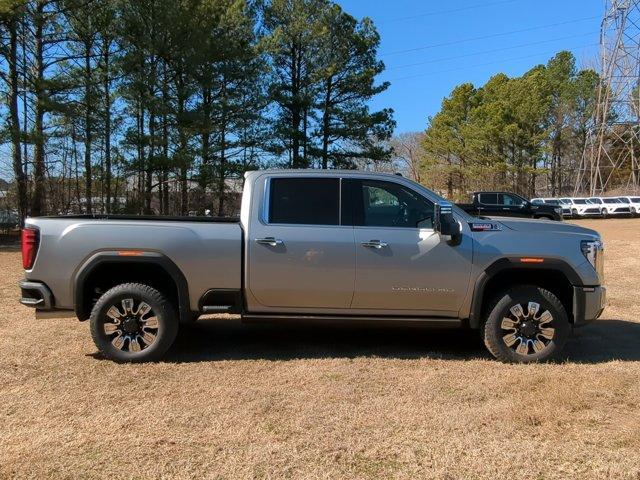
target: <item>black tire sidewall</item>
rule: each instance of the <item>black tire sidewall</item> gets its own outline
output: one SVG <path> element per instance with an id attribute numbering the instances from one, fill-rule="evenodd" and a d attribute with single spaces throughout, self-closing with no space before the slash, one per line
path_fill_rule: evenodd
<path id="1" fill-rule="evenodd" d="M 566 311 L 558 298 L 549 291 L 537 286 L 520 286 L 510 288 L 495 298 L 488 312 L 487 319 L 483 326 L 483 337 L 488 350 L 499 360 L 511 363 L 531 363 L 548 361 L 557 358 L 563 348 L 570 333 L 570 326 Z M 553 317 L 552 325 L 555 330 L 555 335 L 549 346 L 541 352 L 524 356 L 517 353 L 505 344 L 502 338 L 503 333 L 501 327 L 502 318 L 508 315 L 510 308 L 517 303 L 526 305 L 530 300 L 540 304 L 540 311 L 549 310 Z"/>
<path id="2" fill-rule="evenodd" d="M 91 335 L 96 346 L 104 356 L 118 362 L 143 362 L 159 360 L 172 344 L 177 334 L 178 324 L 173 307 L 161 293 L 148 285 L 130 283 L 132 284 L 122 284 L 112 288 L 103 294 L 96 303 L 91 313 L 90 320 Z M 111 338 L 105 334 L 103 326 L 108 318 L 106 314 L 110 307 L 114 305 L 120 307 L 121 303 L 124 298 L 133 298 L 136 304 L 141 301 L 148 303 L 158 320 L 158 332 L 156 340 L 149 346 L 139 352 L 132 353 L 119 350 L 111 344 Z"/>

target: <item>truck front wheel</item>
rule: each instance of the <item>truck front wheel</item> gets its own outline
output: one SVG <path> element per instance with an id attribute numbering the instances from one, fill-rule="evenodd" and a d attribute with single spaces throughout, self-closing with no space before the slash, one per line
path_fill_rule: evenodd
<path id="1" fill-rule="evenodd" d="M 482 329 L 482 333 L 485 345 L 492 355 L 503 362 L 520 363 L 542 362 L 558 357 L 569 335 L 570 327 L 566 311 L 557 297 L 549 291 L 532 285 L 511 288 L 494 298 L 488 310 L 488 315 Z"/>
<path id="2" fill-rule="evenodd" d="M 164 354 L 174 341 L 178 331 L 178 323 L 173 306 L 158 290 L 144 284 L 128 283 L 111 288 L 99 298 L 92 310 L 90 318 L 90 330 L 95 345 L 104 356 L 117 362 L 137 362 L 156 361 Z"/>

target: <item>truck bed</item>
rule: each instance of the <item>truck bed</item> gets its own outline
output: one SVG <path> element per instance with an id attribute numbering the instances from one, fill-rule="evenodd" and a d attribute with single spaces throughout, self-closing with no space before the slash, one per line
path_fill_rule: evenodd
<path id="1" fill-rule="evenodd" d="M 116 215 L 68 215 L 70 216 L 36 217 L 27 219 L 26 227 L 38 227 L 40 234 L 40 244 L 33 268 L 25 273 L 27 280 L 46 281 L 55 295 L 55 308 L 68 309 L 74 307 L 74 282 L 79 272 L 96 256 L 124 250 L 141 251 L 163 256 L 177 266 L 189 279 L 189 303 L 193 311 L 198 311 L 198 301 L 208 289 L 230 289 L 239 290 L 241 286 L 243 232 L 238 219 L 209 217 L 179 217 Z"/>

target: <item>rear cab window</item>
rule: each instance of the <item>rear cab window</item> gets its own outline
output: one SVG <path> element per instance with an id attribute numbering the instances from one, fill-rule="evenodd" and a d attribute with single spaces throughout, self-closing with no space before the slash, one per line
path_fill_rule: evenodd
<path id="1" fill-rule="evenodd" d="M 309 178 L 305 177 L 295 178 L 283 178 L 275 177 L 270 179 L 268 197 L 269 201 L 268 206 L 267 224 L 313 225 L 321 225 L 336 226 L 340 224 L 340 178 Z"/>
<path id="2" fill-rule="evenodd" d="M 486 205 L 497 205 L 498 203 L 498 194 L 496 193 L 483 193 L 479 194 L 479 202 Z"/>

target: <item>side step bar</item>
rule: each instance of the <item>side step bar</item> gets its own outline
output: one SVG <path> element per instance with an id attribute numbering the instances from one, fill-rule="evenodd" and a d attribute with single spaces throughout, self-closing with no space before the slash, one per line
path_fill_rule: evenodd
<path id="1" fill-rule="evenodd" d="M 204 314 L 223 313 L 228 313 L 233 310 L 234 306 L 222 305 L 216 305 L 212 306 L 203 306 L 202 305 L 201 310 Z"/>
<path id="2" fill-rule="evenodd" d="M 433 328 L 458 328 L 463 326 L 463 322 L 459 319 L 455 318 L 441 317 L 401 317 L 379 316 L 360 316 L 338 315 L 304 315 L 282 314 L 257 314 L 253 313 L 242 315 L 242 321 L 248 323 L 265 323 L 284 322 L 300 323 L 304 322 L 323 323 L 363 323 L 382 324 L 427 326 Z"/>

